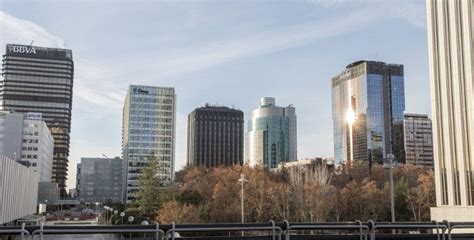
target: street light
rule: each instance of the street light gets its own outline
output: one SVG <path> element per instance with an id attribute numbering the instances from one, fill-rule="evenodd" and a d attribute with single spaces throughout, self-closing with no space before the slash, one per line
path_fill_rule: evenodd
<path id="1" fill-rule="evenodd" d="M 134 217 L 133 216 L 129 216 L 128 219 L 129 224 L 133 223 L 134 219 Z M 130 240 L 131 238 L 131 233 L 130 231 L 129 238 Z"/>
<path id="2" fill-rule="evenodd" d="M 241 219 L 242 225 L 245 221 L 244 216 L 244 184 L 247 180 L 245 179 L 245 175 L 242 173 L 240 176 L 239 182 L 241 183 Z M 244 232 L 242 230 L 242 236 L 244 236 Z"/>
<path id="3" fill-rule="evenodd" d="M 394 158 L 395 158 L 394 154 L 387 154 L 387 161 L 384 162 L 384 167 L 385 169 L 389 169 L 389 175 L 390 187 L 390 191 L 391 211 L 391 222 L 394 223 L 395 221 L 395 216 L 394 197 L 394 182 L 393 178 Z"/>
<path id="4" fill-rule="evenodd" d="M 121 212 L 120 215 L 122 219 L 122 223 L 121 221 L 122 225 L 124 224 L 124 220 L 123 219 L 125 215 L 125 213 L 123 212 Z"/>

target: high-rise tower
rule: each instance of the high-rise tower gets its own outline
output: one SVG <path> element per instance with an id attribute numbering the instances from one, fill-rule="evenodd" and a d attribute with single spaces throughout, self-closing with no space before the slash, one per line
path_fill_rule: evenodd
<path id="1" fill-rule="evenodd" d="M 433 220 L 464 221 L 474 221 L 474 0 L 445 1 L 437 0 L 427 0 L 428 37 L 432 104 L 433 142 L 437 207 L 431 208 L 431 216 Z"/>
<path id="2" fill-rule="evenodd" d="M 207 105 L 196 109 L 188 115 L 188 165 L 196 165 L 210 167 L 215 167 L 220 165 L 225 166 L 231 166 L 235 164 L 243 164 L 243 144 L 244 136 L 243 138 L 244 126 L 243 128 L 244 115 L 242 111 L 221 106 L 211 106 Z"/>
<path id="3" fill-rule="evenodd" d="M 124 168 L 124 197 L 127 202 L 135 200 L 134 193 L 139 190 L 138 182 L 138 178 L 142 168 L 146 165 L 150 158 L 153 157 L 157 159 L 160 167 L 158 171 L 164 183 L 171 181 L 174 176 L 175 150 L 175 133 L 176 99 L 174 88 L 155 87 L 151 86 L 131 85 L 128 90 L 123 111 L 123 131 L 122 145 Z"/>
<path id="4" fill-rule="evenodd" d="M 46 123 L 54 139 L 54 151 L 52 180 L 58 183 L 62 196 L 66 195 L 66 186 L 70 140 L 71 120 L 71 116 L 73 93 L 73 83 L 74 67 L 72 53 L 70 49 L 49 48 L 11 44 L 7 44 L 6 48 L 6 52 L 3 56 L 3 63 L 2 72 L 3 78 L 0 82 L 0 110 L 25 113 L 30 112 L 38 112 L 42 114 L 42 118 Z"/>
<path id="5" fill-rule="evenodd" d="M 269 168 L 277 168 L 278 164 L 297 160 L 297 119 L 294 106 L 280 107 L 276 106 L 274 98 L 266 97 L 261 99 L 260 107 L 252 111 L 248 124 L 248 130 L 246 138 L 246 160 L 252 165 L 260 165 Z"/>
<path id="6" fill-rule="evenodd" d="M 403 65 L 371 61 L 359 61 L 348 65 L 342 73 L 332 78 L 332 101 L 335 162 L 348 162 L 356 160 L 368 161 L 369 166 L 374 163 L 382 163 L 389 153 L 395 154 L 395 161 L 405 163 L 403 127 L 405 104 Z"/>

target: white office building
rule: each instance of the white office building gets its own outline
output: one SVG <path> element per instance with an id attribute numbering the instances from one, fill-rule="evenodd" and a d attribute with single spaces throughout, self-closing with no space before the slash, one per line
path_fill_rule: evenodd
<path id="1" fill-rule="evenodd" d="M 436 207 L 431 208 L 431 219 L 439 221 L 443 220 L 454 221 L 474 221 L 474 0 L 454 0 L 450 1 L 434 0 L 427 0 L 427 8 L 430 72 L 432 102 L 433 144 L 435 172 L 436 196 Z"/>
<path id="2" fill-rule="evenodd" d="M 135 200 L 134 193 L 139 190 L 138 180 L 141 169 L 145 166 L 151 157 L 156 158 L 159 164 L 159 168 L 158 173 L 165 183 L 170 181 L 174 178 L 175 144 L 176 98 L 174 88 L 156 87 L 151 86 L 131 85 L 128 90 L 123 110 L 123 125 L 122 150 L 124 166 L 124 199 L 128 202 Z"/>
<path id="3" fill-rule="evenodd" d="M 10 158 L 30 166 L 34 172 L 38 173 L 40 182 L 52 182 L 52 167 L 54 144 L 54 140 L 46 124 L 42 119 L 41 113 L 16 113 L 0 112 L 0 153 Z"/>

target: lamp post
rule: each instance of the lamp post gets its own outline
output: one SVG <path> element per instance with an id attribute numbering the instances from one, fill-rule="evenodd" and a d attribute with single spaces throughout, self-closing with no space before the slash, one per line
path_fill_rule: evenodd
<path id="1" fill-rule="evenodd" d="M 240 176 L 239 182 L 241 183 L 241 219 L 242 225 L 245 221 L 244 214 L 244 183 L 246 182 L 245 175 L 242 173 Z M 244 232 L 242 230 L 242 236 L 244 236 Z"/>
<path id="2" fill-rule="evenodd" d="M 134 217 L 133 216 L 129 216 L 128 219 L 129 224 L 132 224 L 134 220 Z M 131 233 L 130 231 L 129 238 L 130 240 L 131 238 Z"/>
<path id="3" fill-rule="evenodd" d="M 120 214 L 122 221 L 121 222 L 122 226 L 124 223 L 124 219 L 123 219 L 125 215 L 124 211 L 123 213 L 122 211 Z"/>
<path id="4" fill-rule="evenodd" d="M 394 159 L 395 158 L 394 154 L 387 154 L 387 161 L 385 161 L 384 167 L 385 169 L 389 169 L 389 175 L 390 187 L 390 191 L 391 211 L 391 222 L 394 223 L 395 221 L 395 216 L 394 197 L 394 181 L 393 177 Z"/>

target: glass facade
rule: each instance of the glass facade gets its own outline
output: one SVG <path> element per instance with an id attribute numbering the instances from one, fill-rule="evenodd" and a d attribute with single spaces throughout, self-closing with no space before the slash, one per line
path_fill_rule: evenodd
<path id="1" fill-rule="evenodd" d="M 52 177 L 53 181 L 58 183 L 62 196 L 66 195 L 66 185 L 68 162 L 70 138 L 73 85 L 73 78 L 74 68 L 73 64 L 72 51 L 67 49 L 47 48 L 42 47 L 7 44 L 6 48 L 6 52 L 3 56 L 3 65 L 2 72 L 3 78 L 0 82 L 0 110 L 19 112 L 23 113 L 32 112 L 37 112 L 42 113 L 43 119 L 46 123 L 54 139 L 54 152 Z"/>
<path id="2" fill-rule="evenodd" d="M 159 173 L 164 182 L 171 181 L 174 175 L 175 123 L 176 107 L 175 103 L 176 99 L 174 88 L 169 88 L 145 86 L 131 85 L 128 91 L 123 112 L 123 137 L 122 144 L 124 164 L 124 197 L 128 202 L 134 200 L 134 194 L 138 189 L 138 178 L 142 167 L 146 165 L 150 157 L 157 157 L 159 164 Z"/>
<path id="3" fill-rule="evenodd" d="M 104 203 L 109 200 L 113 202 L 122 202 L 122 159 L 117 157 L 115 158 L 81 158 L 81 163 L 77 165 L 78 167 L 78 179 L 81 179 L 77 183 L 78 199 L 84 203 L 94 203 L 99 202 Z"/>
<path id="4" fill-rule="evenodd" d="M 281 107 L 275 106 L 273 98 L 263 98 L 261 106 L 252 112 L 252 116 L 248 123 L 247 144 L 247 160 L 252 165 L 261 165 L 267 168 L 276 168 L 281 163 L 297 160 L 296 151 L 296 121 L 295 108 L 291 106 L 285 107 Z"/>
<path id="5" fill-rule="evenodd" d="M 394 153 L 397 162 L 405 162 L 403 139 L 403 115 L 405 108 L 403 65 L 387 64 L 382 62 L 360 61 L 349 65 L 342 73 L 332 79 L 332 96 L 334 147 L 335 161 L 339 163 L 354 160 L 368 161 L 369 164 L 382 163 L 388 153 Z"/>

